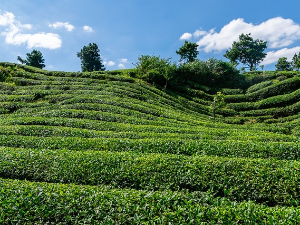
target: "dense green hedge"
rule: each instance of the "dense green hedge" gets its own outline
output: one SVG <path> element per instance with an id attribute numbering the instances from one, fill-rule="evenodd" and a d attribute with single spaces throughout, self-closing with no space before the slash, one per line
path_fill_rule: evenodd
<path id="1" fill-rule="evenodd" d="M 216 224 L 232 224 L 237 222 L 244 224 L 270 224 L 274 223 L 283 224 L 296 224 L 300 218 L 300 213 L 297 208 L 277 207 L 269 207 L 248 201 L 238 203 L 230 201 L 224 198 L 216 198 L 212 195 L 199 192 L 189 193 L 165 191 L 158 191 L 152 192 L 131 190 L 127 189 L 114 189 L 104 186 L 93 187 L 87 186 L 39 183 L 32 182 L 0 179 L 0 223 L 5 224 L 48 224 L 52 223 L 59 224 L 165 224 L 169 223 L 182 224 L 197 224 L 201 223 Z"/>
<path id="2" fill-rule="evenodd" d="M 281 117 L 294 115 L 300 112 L 300 101 L 294 104 L 284 107 L 271 108 L 255 110 L 244 111 L 240 112 L 240 115 L 243 116 L 261 116 L 272 115 L 275 117 Z"/>
<path id="3" fill-rule="evenodd" d="M 130 151 L 154 153 L 167 153 L 193 155 L 210 155 L 223 156 L 240 157 L 263 158 L 271 158 L 291 160 L 299 160 L 299 142 L 276 142 L 270 138 L 270 142 L 265 142 L 263 143 L 254 139 L 249 139 L 248 141 L 226 140 L 213 140 L 209 139 L 205 140 L 198 139 L 192 140 L 179 138 L 174 139 L 172 134 L 168 135 L 168 132 L 164 135 L 159 134 L 151 138 L 146 138 L 145 136 L 151 137 L 154 133 L 141 133 L 136 136 L 140 137 L 145 137 L 141 140 L 136 139 L 120 138 L 123 135 L 132 138 L 135 134 L 131 132 L 127 133 L 115 133 L 114 136 L 119 136 L 119 138 L 99 138 L 88 139 L 80 137 L 62 137 L 56 136 L 55 138 L 43 137 L 43 131 L 46 135 L 51 133 L 51 130 L 43 130 L 39 136 L 35 137 L 11 135 L 0 135 L 1 145 L 15 147 L 38 148 L 56 149 L 65 148 L 80 151 L 84 149 L 89 150 L 116 151 Z M 297 136 L 288 140 L 289 141 L 297 140 Z M 103 136 L 111 134 L 111 132 L 104 132 Z M 61 130 L 59 135 L 64 135 Z M 183 138 L 187 136 L 183 133 Z M 84 133 L 79 135 L 83 137 Z M 33 133 L 38 131 L 30 131 Z M 266 139 L 261 141 L 266 141 Z"/>
<path id="4" fill-rule="evenodd" d="M 269 86 L 273 84 L 274 84 L 274 80 L 266 80 L 268 81 L 261 82 L 257 84 L 253 85 L 247 89 L 246 93 L 248 93 L 246 94 L 252 93 L 261 89 Z"/>
<path id="5" fill-rule="evenodd" d="M 155 190 L 161 190 L 168 189 L 173 190 L 210 191 L 217 196 L 224 196 L 234 201 L 252 200 L 272 206 L 277 205 L 299 206 L 300 193 L 299 189 L 300 179 L 298 172 L 300 168 L 300 162 L 294 161 L 288 161 L 241 158 L 229 158 L 201 156 L 190 157 L 178 155 L 127 153 L 92 151 L 81 151 L 57 150 L 9 149 L 1 148 L 0 176 L 4 178 L 24 179 L 57 183 L 73 183 L 91 185 L 107 184 L 113 187 Z"/>
<path id="6" fill-rule="evenodd" d="M 256 101 L 264 99 L 268 97 L 279 95 L 283 94 L 290 93 L 298 89 L 300 85 L 300 77 L 292 77 L 294 78 L 287 79 L 256 91 L 254 92 L 243 95 L 228 95 L 225 97 L 225 101 L 229 103 L 244 102 L 252 101 Z"/>
<path id="7" fill-rule="evenodd" d="M 136 81 L 132 78 L 123 76 L 118 76 L 121 74 L 118 72 L 111 71 L 105 72 L 101 71 L 89 72 L 71 72 L 53 71 L 49 71 L 25 65 L 16 64 L 14 63 L 0 62 L 0 66 L 15 68 L 15 74 L 16 76 L 24 74 L 33 74 L 33 76 L 38 75 L 36 76 L 46 75 L 44 76 L 63 77 L 80 78 L 84 78 L 99 79 L 104 80 L 106 79 L 114 81 L 115 80 L 126 82 L 130 82 L 132 83 Z"/>
<path id="8" fill-rule="evenodd" d="M 227 107 L 239 111 L 251 110 L 260 109 L 264 109 L 274 107 L 284 107 L 294 103 L 297 103 L 300 99 L 300 89 L 288 94 L 280 95 L 275 96 L 264 99 L 257 102 L 250 102 L 234 103 L 228 104 Z"/>

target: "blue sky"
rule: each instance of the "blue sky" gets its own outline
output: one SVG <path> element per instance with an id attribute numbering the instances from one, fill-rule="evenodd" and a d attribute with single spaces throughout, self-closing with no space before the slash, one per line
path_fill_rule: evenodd
<path id="1" fill-rule="evenodd" d="M 0 61 L 17 62 L 17 56 L 26 57 L 26 53 L 36 49 L 41 51 L 45 59 L 46 69 L 64 71 L 81 71 L 80 60 L 76 55 L 85 44 L 96 43 L 100 49 L 100 53 L 107 70 L 112 70 L 122 68 L 132 68 L 140 55 L 156 55 L 165 58 L 172 58 L 171 61 L 177 62 L 179 58 L 176 52 L 183 44 L 185 40 L 198 43 L 200 52 L 198 58 L 202 61 L 212 57 L 226 60 L 223 55 L 241 33 L 251 33 L 253 37 L 268 41 L 267 57 L 264 61 L 265 69 L 273 70 L 275 64 L 280 57 L 286 57 L 290 60 L 293 55 L 300 52 L 300 1 L 296 0 L 238 0 L 185 0 L 154 0 L 148 1 L 142 0 L 16 0 L 1 0 L 0 9 Z"/>

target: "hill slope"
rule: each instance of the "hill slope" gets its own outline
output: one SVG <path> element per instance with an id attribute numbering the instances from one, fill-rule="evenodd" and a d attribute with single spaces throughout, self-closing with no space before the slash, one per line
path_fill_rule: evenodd
<path id="1" fill-rule="evenodd" d="M 299 88 L 300 77 L 298 73 L 269 74 L 261 77 L 262 82 L 258 82 L 243 93 L 239 90 L 222 90 L 228 93 L 241 93 L 226 96 L 227 107 L 219 110 L 216 124 L 211 119 L 209 109 L 213 96 L 211 91 L 196 85 L 184 89 L 164 92 L 141 81 L 129 77 L 126 71 L 83 73 L 51 72 L 3 62 L 1 66 L 7 68 L 12 75 L 9 83 L 0 83 L 0 224 L 15 221 L 22 223 L 99 223 L 140 223 L 147 222 L 161 224 L 172 222 L 181 224 L 205 222 L 212 223 L 258 223 L 275 221 L 279 223 L 294 223 L 299 220 L 300 180 L 298 174 L 300 168 L 299 117 Z"/>

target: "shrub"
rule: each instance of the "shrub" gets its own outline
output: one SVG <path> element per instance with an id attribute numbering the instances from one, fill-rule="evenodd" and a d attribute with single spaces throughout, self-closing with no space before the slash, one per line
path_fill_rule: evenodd
<path id="1" fill-rule="evenodd" d="M 139 62 L 136 65 L 137 73 L 138 78 L 140 78 L 150 83 L 155 83 L 166 87 L 169 80 L 170 80 L 174 77 L 174 73 L 177 65 L 171 64 L 170 59 L 160 59 L 160 57 L 155 56 L 143 55 L 138 58 Z"/>
<path id="2" fill-rule="evenodd" d="M 238 70 L 233 66 L 230 63 L 215 59 L 212 58 L 204 62 L 199 60 L 195 60 L 195 61 L 180 65 L 177 71 L 177 76 L 181 83 L 185 83 L 194 82 L 204 85 L 218 87 L 233 88 L 237 88 L 244 82 L 244 78 L 240 75 Z"/>
<path id="3" fill-rule="evenodd" d="M 9 78 L 11 77 L 10 71 L 9 69 L 4 67 L 0 67 L 0 82 L 4 82 L 5 81 Z"/>

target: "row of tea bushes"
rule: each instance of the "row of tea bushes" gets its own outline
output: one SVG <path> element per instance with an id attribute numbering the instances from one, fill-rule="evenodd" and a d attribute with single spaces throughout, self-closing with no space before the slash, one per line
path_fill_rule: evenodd
<path id="1" fill-rule="evenodd" d="M 189 155 L 211 155 L 209 156 L 260 158 L 272 158 L 280 160 L 299 160 L 300 157 L 299 142 L 264 142 L 252 140 L 245 141 L 229 140 L 213 140 L 209 139 L 205 140 L 197 139 L 193 140 L 177 138 L 172 138 L 172 133 L 168 139 L 168 134 L 162 135 L 164 138 L 157 137 L 140 139 L 122 138 L 94 138 L 72 137 L 54 136 L 56 137 L 31 136 L 7 135 L 0 135 L 0 146 L 45 149 L 68 149 L 74 151 L 92 150 L 125 152 L 162 153 Z M 130 137 L 130 133 L 126 136 Z"/>
<path id="2" fill-rule="evenodd" d="M 225 101 L 228 103 L 246 102 L 253 101 L 257 101 L 270 97 L 278 95 L 280 95 L 292 92 L 298 89 L 300 85 L 300 77 L 293 77 L 274 84 L 270 86 L 263 88 L 251 93 L 239 95 L 230 95 L 226 96 Z"/>
<path id="3" fill-rule="evenodd" d="M 264 99 L 260 101 L 256 102 L 252 102 L 234 103 L 228 104 L 227 107 L 231 108 L 237 111 L 254 110 L 261 109 L 265 109 L 273 107 L 283 107 L 296 103 L 300 100 L 300 89 L 297 90 L 291 93 L 283 95 L 279 95 Z"/>
<path id="4" fill-rule="evenodd" d="M 258 159 L 197 156 L 192 157 L 180 155 L 160 154 L 146 154 L 127 152 L 76 151 L 62 150 L 56 150 L 13 149 L 1 148 L 0 171 L 1 178 L 22 179 L 55 183 L 72 183 L 88 185 L 98 185 L 103 184 L 118 188 L 133 188 L 139 190 L 182 190 L 211 192 L 216 196 L 225 197 L 234 201 L 251 200 L 271 206 L 278 205 L 299 206 L 300 193 L 299 189 L 300 179 L 298 175 L 300 167 L 300 161 L 285 161 L 270 159 Z"/>
<path id="5" fill-rule="evenodd" d="M 95 187 L 70 184 L 60 184 L 42 183 L 4 179 L 0 179 L 0 223 L 5 224 L 116 224 L 191 224 L 205 223 L 210 224 L 229 224 L 238 222 L 244 224 L 296 224 L 300 218 L 300 214 L 299 209 L 295 208 L 281 207 L 269 207 L 248 201 L 238 203 L 230 201 L 224 198 L 215 198 L 210 194 L 198 192 L 189 193 L 185 192 L 161 191 L 141 191 L 125 189 L 113 189 L 106 186 L 99 186 Z"/>

